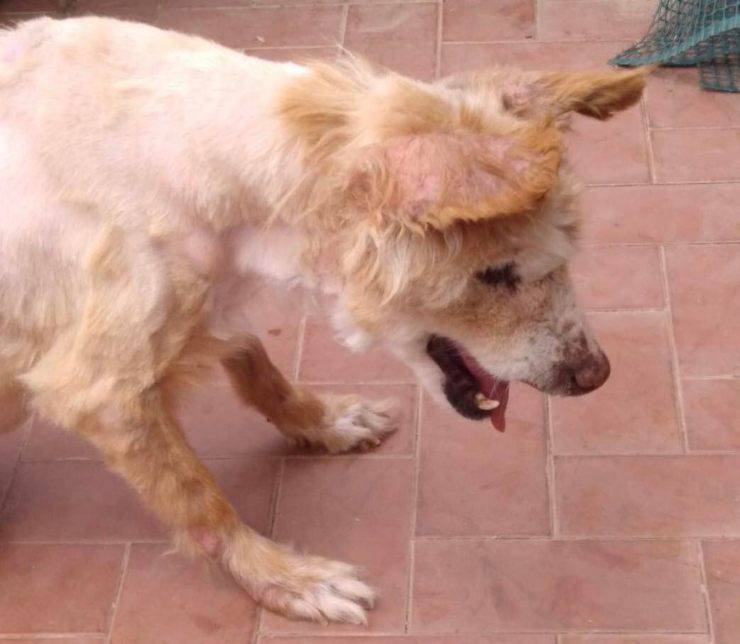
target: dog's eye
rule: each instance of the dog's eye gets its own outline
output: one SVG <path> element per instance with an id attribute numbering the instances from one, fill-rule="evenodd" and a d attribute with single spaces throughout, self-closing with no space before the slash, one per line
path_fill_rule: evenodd
<path id="1" fill-rule="evenodd" d="M 476 278 L 488 285 L 493 286 L 505 286 L 510 292 L 515 292 L 518 286 L 521 281 L 521 277 L 516 272 L 514 262 L 510 262 L 500 266 L 490 267 L 482 271 L 476 272 Z"/>

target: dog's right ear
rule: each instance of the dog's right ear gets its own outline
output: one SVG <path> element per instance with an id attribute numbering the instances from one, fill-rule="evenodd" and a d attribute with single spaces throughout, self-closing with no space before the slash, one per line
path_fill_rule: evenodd
<path id="1" fill-rule="evenodd" d="M 650 67 L 641 67 L 636 69 L 574 72 L 523 72 L 518 70 L 502 68 L 464 74 L 443 79 L 442 84 L 448 87 L 482 93 L 496 94 L 506 110 L 524 118 L 549 113 L 558 116 L 571 112 L 575 112 L 601 120 L 609 119 L 614 113 L 634 105 L 641 97 Z"/>

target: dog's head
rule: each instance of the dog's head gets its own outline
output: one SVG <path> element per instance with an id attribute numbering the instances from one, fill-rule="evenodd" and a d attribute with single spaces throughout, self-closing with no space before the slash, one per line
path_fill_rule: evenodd
<path id="1" fill-rule="evenodd" d="M 311 220 L 332 233 L 324 255 L 333 253 L 343 283 L 341 324 L 356 341 L 379 336 L 413 366 L 431 388 L 443 392 L 456 411 L 471 418 L 490 417 L 502 429 L 510 380 L 521 380 L 549 394 L 577 395 L 592 391 L 606 381 L 610 364 L 591 334 L 575 302 L 567 265 L 576 245 L 579 225 L 574 185 L 563 156 L 562 132 L 572 111 L 602 119 L 637 102 L 644 86 L 644 70 L 575 73 L 527 73 L 498 70 L 446 79 L 435 85 L 421 84 L 392 75 L 378 76 L 360 69 L 351 73 L 321 66 L 302 78 L 286 97 L 281 113 L 303 143 L 307 161 L 316 167 L 304 194 Z"/>

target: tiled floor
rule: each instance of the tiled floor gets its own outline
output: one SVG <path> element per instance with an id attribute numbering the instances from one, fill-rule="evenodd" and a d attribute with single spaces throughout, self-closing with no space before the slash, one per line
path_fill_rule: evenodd
<path id="1" fill-rule="evenodd" d="M 572 160 L 584 183 L 585 247 L 573 268 L 585 304 L 613 361 L 613 377 L 600 392 L 577 400 L 547 400 L 523 386 L 513 390 L 509 431 L 502 435 L 429 402 L 404 367 L 380 352 L 355 357 L 336 344 L 322 315 L 265 294 L 264 337 L 277 363 L 303 381 L 324 389 L 356 390 L 371 397 L 395 396 L 402 402 L 401 430 L 373 454 L 332 457 L 310 455 L 289 448 L 267 422 L 240 406 L 222 380 L 199 393 L 180 414 L 189 436 L 245 520 L 259 530 L 308 550 L 361 564 L 383 597 L 367 628 L 299 624 L 262 611 L 221 575 L 166 552 L 163 532 L 87 446 L 41 423 L 0 440 L 0 641 L 25 642 L 195 644 L 222 643 L 541 644 L 737 644 L 740 631 L 740 96 L 701 92 L 694 70 L 665 70 L 654 75 L 641 106 L 604 124 L 577 118 L 571 140 Z M 334 55 L 340 43 L 389 66 L 423 78 L 498 62 L 550 68 L 598 66 L 643 32 L 655 3 L 647 0 L 170 0 L 78 0 L 76 13 L 99 12 L 194 31 L 272 59 Z M 0 1 L 0 17 L 11 20 L 48 10 L 53 0 Z"/>

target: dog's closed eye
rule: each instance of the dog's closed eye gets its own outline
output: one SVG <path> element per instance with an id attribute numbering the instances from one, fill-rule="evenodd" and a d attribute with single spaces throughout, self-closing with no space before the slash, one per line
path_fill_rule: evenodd
<path id="1" fill-rule="evenodd" d="M 502 265 L 489 267 L 482 271 L 476 272 L 476 278 L 487 285 L 494 286 L 505 286 L 511 292 L 515 292 L 522 278 L 517 274 L 513 261 Z"/>

